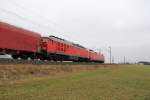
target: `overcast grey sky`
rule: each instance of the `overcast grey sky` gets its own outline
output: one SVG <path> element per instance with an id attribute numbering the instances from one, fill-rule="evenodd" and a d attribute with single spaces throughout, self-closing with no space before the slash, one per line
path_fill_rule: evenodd
<path id="1" fill-rule="evenodd" d="M 126 60 L 132 62 L 143 60 L 150 61 L 150 52 L 149 54 L 150 48 L 150 0 L 0 0 L 0 20 L 5 21 L 18 26 L 38 32 L 43 36 L 48 35 L 55 35 L 66 39 L 72 41 L 76 42 L 85 46 L 96 50 L 100 49 L 105 54 L 107 62 L 109 60 L 109 56 L 108 47 L 111 46 L 112 48 L 112 54 L 115 58 L 115 62 L 123 62 L 123 56 L 126 56 Z"/>

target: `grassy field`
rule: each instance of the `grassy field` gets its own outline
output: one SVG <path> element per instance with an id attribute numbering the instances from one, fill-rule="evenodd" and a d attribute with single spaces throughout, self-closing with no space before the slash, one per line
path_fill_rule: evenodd
<path id="1" fill-rule="evenodd" d="M 23 79 L 15 80 L 6 80 L 0 81 L 0 100 L 150 100 L 150 66 L 138 65 L 118 65 L 116 68 L 116 64 L 112 66 L 105 67 L 101 67 L 95 70 L 91 70 L 74 72 L 69 72 L 55 75 L 51 76 L 52 75 L 41 77 L 32 77 Z"/>

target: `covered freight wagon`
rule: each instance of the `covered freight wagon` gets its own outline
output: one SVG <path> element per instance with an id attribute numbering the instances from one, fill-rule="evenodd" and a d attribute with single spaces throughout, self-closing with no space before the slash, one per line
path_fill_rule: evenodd
<path id="1" fill-rule="evenodd" d="M 27 58 L 26 54 L 27 55 L 33 57 L 34 54 L 37 53 L 41 52 L 41 35 L 37 33 L 33 32 L 17 27 L 14 26 L 3 22 L 0 22 L 0 53 L 4 53 L 13 55 L 14 58 L 20 57 L 21 56 L 23 58 Z"/>

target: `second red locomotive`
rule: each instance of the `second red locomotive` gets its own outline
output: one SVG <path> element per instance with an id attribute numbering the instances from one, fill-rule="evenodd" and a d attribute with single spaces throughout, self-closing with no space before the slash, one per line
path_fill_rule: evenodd
<path id="1" fill-rule="evenodd" d="M 44 37 L 40 37 L 42 36 L 38 33 L 33 32 L 20 28 L 17 27 L 3 22 L 0 22 L 0 53 L 3 54 L 10 54 L 15 59 L 20 58 L 25 59 L 29 58 L 34 59 L 48 60 L 59 61 L 67 61 L 86 62 L 97 62 L 104 63 L 104 56 L 101 54 L 97 53 L 82 46 L 78 44 L 73 43 L 63 39 L 54 36 Z"/>

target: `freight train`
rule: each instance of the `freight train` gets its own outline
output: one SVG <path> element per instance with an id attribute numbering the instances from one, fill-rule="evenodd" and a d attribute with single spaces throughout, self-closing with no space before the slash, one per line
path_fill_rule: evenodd
<path id="1" fill-rule="evenodd" d="M 97 53 L 92 50 L 86 48 L 80 45 L 54 36 L 44 37 L 43 37 L 38 33 L 26 30 L 27 29 L 20 28 L 13 25 L 7 24 L 9 23 L 0 22 L 0 54 L 10 54 L 14 60 L 19 58 L 24 59 L 28 59 L 28 58 L 32 59 L 36 59 L 54 61 L 64 61 L 83 62 L 95 62 L 104 63 L 105 59 L 103 54 Z"/>

